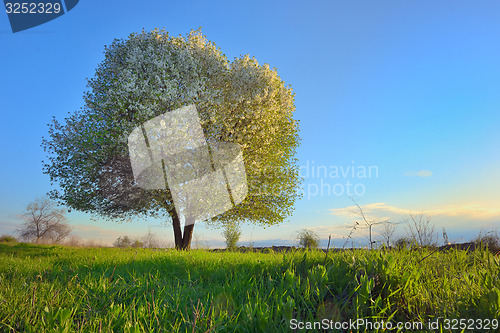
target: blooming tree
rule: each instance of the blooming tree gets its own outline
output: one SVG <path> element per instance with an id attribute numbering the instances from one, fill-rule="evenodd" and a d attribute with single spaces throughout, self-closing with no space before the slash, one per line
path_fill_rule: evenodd
<path id="1" fill-rule="evenodd" d="M 194 225 L 186 225 L 183 231 L 169 190 L 144 190 L 135 184 L 127 147 L 127 137 L 134 128 L 154 117 L 187 105 L 196 105 L 207 144 L 224 141 L 238 144 L 242 150 L 246 173 L 248 193 L 243 201 L 228 211 L 205 222 L 215 226 L 236 221 L 247 221 L 263 225 L 272 225 L 282 222 L 291 214 L 300 181 L 295 153 L 299 143 L 297 120 L 293 119 L 294 105 L 294 93 L 267 64 L 261 65 L 253 58 L 244 55 L 230 62 L 217 46 L 205 38 L 200 31 L 192 31 L 186 36 L 173 37 L 162 29 L 130 35 L 127 39 L 116 40 L 104 50 L 105 59 L 99 64 L 94 77 L 88 81 L 89 90 L 84 95 L 84 107 L 73 113 L 61 123 L 54 119 L 49 126 L 49 138 L 44 139 L 42 145 L 49 155 L 43 170 L 60 188 L 50 192 L 50 196 L 76 210 L 92 213 L 108 219 L 128 220 L 135 216 L 167 217 L 172 222 L 176 248 L 189 249 Z"/>

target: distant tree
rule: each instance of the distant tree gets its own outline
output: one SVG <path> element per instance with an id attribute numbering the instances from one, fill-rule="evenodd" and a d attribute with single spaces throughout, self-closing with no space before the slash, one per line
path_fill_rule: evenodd
<path id="1" fill-rule="evenodd" d="M 121 248 L 126 248 L 130 247 L 135 248 L 140 248 L 144 247 L 144 244 L 141 240 L 137 239 L 131 239 L 127 236 L 121 236 L 123 237 L 118 237 L 114 243 L 112 244 L 116 247 Z"/>
<path id="2" fill-rule="evenodd" d="M 147 233 L 141 238 L 141 242 L 143 243 L 143 247 L 148 248 L 159 248 L 161 245 L 161 243 L 155 233 L 154 233 L 149 229 Z"/>
<path id="3" fill-rule="evenodd" d="M 392 246 L 394 241 L 394 235 L 396 230 L 396 226 L 395 224 L 388 221 L 386 221 L 383 225 L 380 234 L 379 234 L 383 244 L 388 247 Z"/>
<path id="4" fill-rule="evenodd" d="M 16 243 L 17 241 L 17 239 L 13 236 L 4 234 L 0 236 L 0 243 Z"/>
<path id="5" fill-rule="evenodd" d="M 143 242 L 140 240 L 136 239 L 131 242 L 131 247 L 136 248 L 142 248 L 143 246 Z"/>
<path id="6" fill-rule="evenodd" d="M 435 226 L 431 222 L 431 218 L 426 216 L 422 214 L 409 214 L 409 216 L 403 219 L 403 223 L 407 225 L 408 229 L 408 233 L 412 241 L 413 242 L 420 246 L 436 246 L 438 239 L 438 235 L 435 231 Z"/>
<path id="7" fill-rule="evenodd" d="M 399 237 L 395 242 L 395 244 L 396 248 L 400 249 L 409 248 L 413 247 L 415 245 L 414 241 L 410 238 L 406 237 Z"/>
<path id="8" fill-rule="evenodd" d="M 227 223 L 224 228 L 223 235 L 225 237 L 225 241 L 226 247 L 228 250 L 233 251 L 237 248 L 237 244 L 241 236 L 241 231 L 238 224 L 236 223 Z"/>
<path id="9" fill-rule="evenodd" d="M 485 232 L 481 231 L 478 236 L 473 242 L 478 246 L 482 246 L 489 249 L 491 251 L 492 251 L 496 252 L 500 250 L 500 238 L 499 233 L 493 230 L 489 230 L 491 231 Z"/>
<path id="10" fill-rule="evenodd" d="M 116 247 L 121 248 L 126 248 L 131 246 L 132 242 L 128 236 L 121 236 L 123 237 L 118 237 L 116 241 L 112 244 Z"/>
<path id="11" fill-rule="evenodd" d="M 83 242 L 81 238 L 79 236 L 75 235 L 71 235 L 64 243 L 64 245 L 72 247 L 79 247 L 83 246 Z"/>
<path id="12" fill-rule="evenodd" d="M 57 203 L 46 197 L 40 197 L 28 205 L 25 212 L 21 216 L 25 221 L 22 228 L 18 230 L 21 239 L 27 241 L 39 243 L 40 241 L 58 243 L 67 237 L 71 232 L 71 228 L 66 222 L 66 209 L 57 209 Z"/>
<path id="13" fill-rule="evenodd" d="M 371 250 L 375 242 L 373 239 L 373 227 L 377 225 L 390 223 L 387 221 L 382 221 L 377 219 L 373 220 L 374 219 L 368 219 L 360 205 L 352 198 L 351 199 L 357 208 L 358 209 L 347 209 L 351 214 L 356 215 L 362 220 L 360 221 L 355 221 L 353 225 L 353 231 L 357 228 L 368 228 L 368 238 Z"/>
<path id="14" fill-rule="evenodd" d="M 299 241 L 299 246 L 308 249 L 315 249 L 319 247 L 319 236 L 313 231 L 309 229 L 304 229 L 299 232 L 297 236 L 297 240 Z"/>
<path id="15" fill-rule="evenodd" d="M 267 64 L 261 65 L 253 58 L 246 56 L 229 61 L 219 48 L 198 31 L 193 31 L 185 37 L 172 37 L 166 31 L 155 30 L 131 35 L 126 39 L 116 40 L 106 48 L 103 62 L 99 64 L 94 77 L 88 81 L 89 91 L 84 94 L 84 107 L 67 118 L 63 124 L 54 119 L 49 130 L 50 138 L 43 141 L 42 145 L 48 154 L 49 162 L 45 164 L 44 171 L 52 181 L 58 183 L 60 191 L 52 191 L 50 195 L 75 210 L 93 213 L 101 217 L 112 219 L 129 219 L 136 216 L 166 217 L 172 221 L 176 249 L 189 249 L 195 224 L 185 224 L 183 233 L 170 190 L 145 190 L 137 186 L 134 180 L 127 144 L 128 135 L 136 128 L 152 118 L 187 105 L 196 105 L 207 143 L 226 142 L 237 144 L 241 147 L 249 190 L 245 200 L 224 213 L 206 222 L 219 226 L 231 221 L 244 221 L 268 226 L 283 222 L 292 212 L 300 180 L 295 153 L 299 143 L 298 123 L 293 117 L 294 107 L 294 92 Z"/>

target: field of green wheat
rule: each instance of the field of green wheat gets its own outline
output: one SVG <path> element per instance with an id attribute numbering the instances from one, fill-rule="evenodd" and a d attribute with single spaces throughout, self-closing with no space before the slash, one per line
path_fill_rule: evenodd
<path id="1" fill-rule="evenodd" d="M 445 252 L 433 252 L 429 250 L 350 250 L 325 253 L 321 251 L 297 251 L 290 253 L 267 253 L 211 252 L 204 250 L 181 251 L 169 250 L 101 248 L 76 248 L 21 244 L 0 244 L 0 332 L 220 332 L 361 331 L 384 331 L 372 325 L 383 321 L 395 326 L 398 322 L 440 322 L 438 331 L 447 332 L 493 331 L 500 313 L 500 258 L 485 250 L 470 252 L 452 249 Z M 366 325 L 354 328 L 338 324 L 362 319 Z M 428 328 L 397 328 L 393 326 L 391 331 L 428 331 Z M 490 326 L 478 329 L 478 318 L 481 324 Z M 464 318 L 468 327 L 462 326 Z"/>

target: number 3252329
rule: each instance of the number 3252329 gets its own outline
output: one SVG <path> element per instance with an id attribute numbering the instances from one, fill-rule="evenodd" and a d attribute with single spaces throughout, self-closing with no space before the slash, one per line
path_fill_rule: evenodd
<path id="1" fill-rule="evenodd" d="M 61 12 L 61 7 L 60 3 L 19 3 L 13 2 L 15 3 L 5 3 L 6 10 L 7 14 L 53 14 L 53 13 L 57 14 Z"/>

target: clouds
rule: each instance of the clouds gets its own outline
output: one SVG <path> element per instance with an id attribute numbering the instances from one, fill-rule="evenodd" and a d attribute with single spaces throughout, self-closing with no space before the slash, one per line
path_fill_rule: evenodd
<path id="1" fill-rule="evenodd" d="M 420 210 L 414 210 L 402 207 L 393 206 L 386 203 L 373 203 L 361 206 L 367 220 L 385 220 L 398 221 L 410 214 L 421 213 L 432 218 L 436 221 L 441 221 L 441 225 L 451 225 L 455 226 L 460 225 L 464 226 L 468 224 L 469 228 L 471 223 L 475 223 L 476 227 L 486 226 L 491 223 L 500 221 L 500 209 L 482 206 L 477 204 L 461 205 L 450 205 Z M 343 208 L 330 209 L 330 214 L 352 220 L 360 217 L 356 214 L 360 211 L 356 206 L 352 206 Z"/>
<path id="2" fill-rule="evenodd" d="M 404 176 L 407 177 L 420 177 L 424 178 L 429 177 L 433 175 L 432 171 L 426 170 L 421 170 L 419 171 L 408 171 L 404 172 Z"/>
<path id="3" fill-rule="evenodd" d="M 323 237 L 326 235 L 331 235 L 333 239 L 338 238 L 342 238 L 344 237 L 343 233 L 339 233 L 339 228 L 344 228 L 344 226 L 332 225 L 322 225 L 318 226 L 308 226 L 307 229 L 314 231 L 314 232 Z"/>

